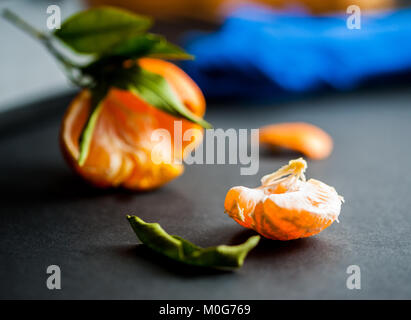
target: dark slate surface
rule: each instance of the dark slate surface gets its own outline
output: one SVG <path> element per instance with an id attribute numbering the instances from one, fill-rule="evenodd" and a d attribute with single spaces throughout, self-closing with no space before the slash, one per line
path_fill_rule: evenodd
<path id="1" fill-rule="evenodd" d="M 294 154 L 272 155 L 261 152 L 259 176 L 239 176 L 239 165 L 201 165 L 187 167 L 182 177 L 156 192 L 137 194 L 116 190 L 99 191 L 91 188 L 73 175 L 64 162 L 59 152 L 57 136 L 62 109 L 68 102 L 69 97 L 54 99 L 32 106 L 32 110 L 40 110 L 45 106 L 58 107 L 50 117 L 21 124 L 14 118 L 3 118 L 0 142 L 0 284 L 0 298 L 63 298 L 214 299 L 318 299 L 411 298 L 411 196 L 411 176 L 409 170 L 411 163 L 411 91 L 397 89 L 393 91 L 351 93 L 346 95 L 331 95 L 268 106 L 258 105 L 210 105 L 207 117 L 216 127 L 253 128 L 267 123 L 285 121 L 308 121 L 321 126 L 335 138 L 335 151 L 326 161 L 310 162 L 307 174 L 333 186 L 346 198 L 339 221 L 316 237 L 288 242 L 264 240 L 248 257 L 243 268 L 233 273 L 210 272 L 184 267 L 159 257 L 140 245 L 125 218 L 125 214 L 136 214 L 148 221 L 159 221 L 168 232 L 180 235 L 202 246 L 241 242 L 253 233 L 242 228 L 223 213 L 223 202 L 227 189 L 233 185 L 257 185 L 260 177 L 286 163 Z M 46 287 L 46 267 L 52 264 L 60 265 L 62 272 L 62 290 L 49 291 Z M 362 290 L 346 289 L 346 268 L 352 264 L 360 265 L 362 274 Z"/>

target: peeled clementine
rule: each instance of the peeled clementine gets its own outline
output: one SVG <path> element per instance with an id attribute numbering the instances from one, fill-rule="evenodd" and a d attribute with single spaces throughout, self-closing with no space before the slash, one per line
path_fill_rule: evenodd
<path id="1" fill-rule="evenodd" d="M 253 229 L 267 238 L 279 240 L 289 240 L 311 236 L 317 234 L 332 224 L 339 216 L 343 199 L 333 188 L 320 181 L 313 179 L 306 181 L 304 173 L 307 166 L 305 159 L 291 160 L 288 165 L 269 175 L 263 177 L 261 186 L 253 189 L 240 186 L 231 188 L 226 195 L 225 204 L 225 210 L 234 220 L 244 227 Z"/>
<path id="2" fill-rule="evenodd" d="M 91 103 L 91 93 L 87 90 L 83 90 L 72 102 L 65 114 L 61 129 L 61 145 L 65 157 L 78 174 L 91 183 L 100 187 L 121 186 L 131 189 L 140 190 L 146 190 L 159 187 L 182 174 L 184 169 L 181 163 L 165 161 L 161 163 L 153 162 L 151 154 L 155 144 L 151 139 L 152 132 L 157 129 L 167 129 L 170 134 L 170 141 L 163 141 L 165 146 L 157 157 L 168 159 L 172 149 L 181 159 L 186 153 L 188 147 L 192 148 L 200 143 L 202 139 L 201 127 L 189 121 L 177 118 L 154 107 L 130 92 L 112 88 L 105 99 L 94 130 L 87 159 L 82 166 L 78 165 L 77 160 L 79 156 L 79 137 L 88 117 Z M 169 62 L 157 59 L 143 58 L 137 61 L 143 69 L 163 76 L 177 96 L 191 112 L 199 116 L 203 116 L 205 112 L 205 101 L 201 91 L 188 75 L 175 65 Z M 191 141 L 182 141 L 181 146 L 174 147 L 174 120 L 182 120 L 182 134 L 193 128 L 201 130 L 193 136 Z"/>

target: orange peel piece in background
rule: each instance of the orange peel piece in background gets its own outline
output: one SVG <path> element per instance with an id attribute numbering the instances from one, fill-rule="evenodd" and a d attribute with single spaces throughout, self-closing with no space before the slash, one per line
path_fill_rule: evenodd
<path id="1" fill-rule="evenodd" d="M 290 162 L 275 172 L 262 178 L 260 187 L 252 188 L 237 186 L 230 189 L 227 193 L 224 206 L 226 213 L 238 223 L 247 228 L 253 229 L 266 238 L 278 240 L 289 240 L 307 237 L 317 234 L 332 224 L 339 217 L 343 197 L 339 196 L 335 189 L 318 180 L 310 179 L 307 182 L 304 173 L 308 164 L 304 159 L 300 158 Z"/>
<path id="2" fill-rule="evenodd" d="M 333 147 L 333 142 L 331 136 L 323 130 L 316 126 L 308 123 L 300 122 L 292 122 L 288 123 L 282 123 L 270 125 L 260 128 L 260 143 L 273 147 L 279 147 L 289 149 L 300 152 L 308 157 L 312 159 L 317 159 L 317 160 L 326 158 L 331 154 Z"/>
<path id="3" fill-rule="evenodd" d="M 169 159 L 173 157 L 170 151 L 175 150 L 175 158 L 183 158 L 202 141 L 203 131 L 200 126 L 187 120 L 175 117 L 152 106 L 129 91 L 112 88 L 104 100 L 104 104 L 97 121 L 92 137 L 89 154 L 84 164 L 80 166 L 77 161 L 79 154 L 79 138 L 82 130 L 87 120 L 91 103 L 91 93 L 87 90 L 81 91 L 74 99 L 65 114 L 62 124 L 60 138 L 63 154 L 70 165 L 83 178 L 94 185 L 100 187 L 114 187 L 121 186 L 128 189 L 137 190 L 148 190 L 157 188 L 180 176 L 184 170 L 183 164 L 166 161 L 157 164 L 152 158 L 152 152 L 157 142 L 151 141 L 152 133 L 157 129 L 166 129 L 170 134 L 170 140 L 163 142 L 164 146 L 156 156 L 160 159 Z M 191 78 L 182 70 L 174 64 L 163 60 L 151 58 L 143 58 L 138 60 L 141 68 L 160 75 L 165 78 L 178 97 L 191 112 L 200 117 L 204 115 L 206 107 L 205 100 L 201 91 Z M 174 147 L 174 120 L 181 120 L 181 126 L 182 136 L 187 130 L 194 129 L 191 141 L 183 141 L 181 146 Z"/>

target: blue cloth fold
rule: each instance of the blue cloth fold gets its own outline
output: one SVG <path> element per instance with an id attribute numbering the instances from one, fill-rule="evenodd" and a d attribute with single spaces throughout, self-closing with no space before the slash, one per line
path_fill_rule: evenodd
<path id="1" fill-rule="evenodd" d="M 411 10 L 403 10 L 374 14 L 362 14 L 361 19 L 361 29 L 348 29 L 346 23 L 348 15 L 317 17 L 302 13 L 293 15 L 259 7 L 247 6 L 235 11 L 228 17 L 220 30 L 214 33 L 195 35 L 185 46 L 188 52 L 196 56 L 195 60 L 183 64 L 183 68 L 189 73 L 209 97 L 232 96 L 277 96 L 283 93 L 308 92 L 330 87 L 340 90 L 355 88 L 364 81 L 372 78 L 411 70 Z"/>

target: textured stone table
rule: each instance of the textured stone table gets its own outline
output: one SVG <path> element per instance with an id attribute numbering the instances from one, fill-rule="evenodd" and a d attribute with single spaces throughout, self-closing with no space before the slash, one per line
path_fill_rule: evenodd
<path id="1" fill-rule="evenodd" d="M 286 163 L 294 154 L 273 155 L 262 151 L 258 176 L 240 176 L 237 165 L 207 165 L 187 166 L 184 175 L 158 191 L 139 194 L 113 190 L 102 191 L 93 189 L 72 174 L 60 155 L 57 138 L 60 117 L 71 96 L 55 98 L 29 106 L 29 116 L 8 114 L 1 120 L 0 137 L 0 261 L 0 298 L 57 298 L 218 299 L 330 299 L 411 298 L 411 173 L 411 92 L 406 89 L 388 89 L 345 94 L 325 95 L 298 101 L 267 105 L 210 103 L 207 118 L 215 127 L 252 128 L 273 122 L 290 121 L 307 121 L 321 126 L 334 137 L 335 149 L 331 157 L 325 161 L 309 162 L 308 174 L 333 186 L 346 198 L 339 221 L 316 237 L 288 242 L 263 240 L 246 260 L 243 268 L 234 273 L 225 273 L 194 270 L 161 258 L 139 245 L 125 218 L 125 214 L 136 214 L 148 221 L 158 221 L 170 233 L 180 235 L 202 246 L 241 242 L 253 233 L 242 228 L 223 213 L 223 202 L 227 189 L 233 185 L 257 185 L 260 177 Z M 62 290 L 49 291 L 46 287 L 46 267 L 53 264 L 60 265 L 62 272 Z M 353 264 L 361 266 L 362 290 L 346 289 L 347 267 Z"/>

